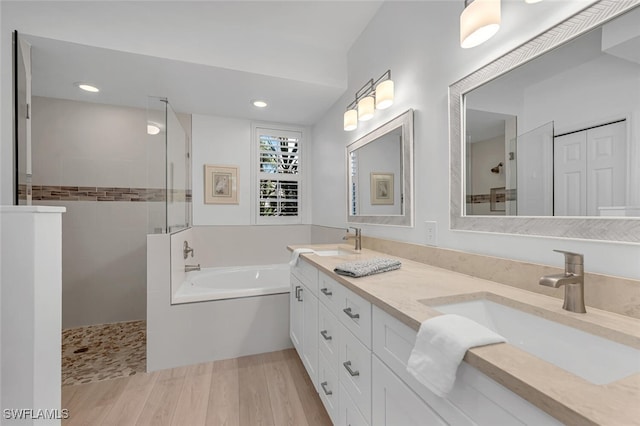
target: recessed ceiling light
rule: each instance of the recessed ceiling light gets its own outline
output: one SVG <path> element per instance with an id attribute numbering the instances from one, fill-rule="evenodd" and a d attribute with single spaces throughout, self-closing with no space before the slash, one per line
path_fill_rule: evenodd
<path id="1" fill-rule="evenodd" d="M 154 124 L 151 124 L 151 123 L 147 125 L 147 133 L 150 135 L 156 135 L 160 133 L 160 127 Z"/>
<path id="2" fill-rule="evenodd" d="M 263 108 L 267 107 L 268 103 L 262 100 L 255 100 L 251 102 L 255 107 L 262 108 Z"/>
<path id="3" fill-rule="evenodd" d="M 85 83 L 79 82 L 74 84 L 81 89 L 88 92 L 96 93 L 100 91 L 101 90 L 97 87 L 93 85 Z"/>

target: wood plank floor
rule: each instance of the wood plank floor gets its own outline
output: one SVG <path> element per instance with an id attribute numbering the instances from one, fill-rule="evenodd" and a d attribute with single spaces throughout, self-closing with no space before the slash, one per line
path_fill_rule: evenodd
<path id="1" fill-rule="evenodd" d="M 140 373 L 130 377 L 62 387 L 62 407 L 69 409 L 69 418 L 63 421 L 63 425 L 111 425 L 115 426 L 130 425 L 162 425 L 193 426 L 204 425 L 273 426 L 290 425 L 295 426 L 332 425 L 330 420 L 294 348 L 286 350 L 148 373 Z"/>

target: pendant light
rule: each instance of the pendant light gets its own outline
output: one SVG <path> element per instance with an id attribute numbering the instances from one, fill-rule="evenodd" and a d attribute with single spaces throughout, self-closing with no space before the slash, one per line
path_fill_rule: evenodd
<path id="1" fill-rule="evenodd" d="M 501 19 L 501 13 L 500 0 L 465 0 L 465 8 L 460 16 L 460 42 L 462 48 L 471 48 L 480 45 L 493 36 L 499 30 Z"/>

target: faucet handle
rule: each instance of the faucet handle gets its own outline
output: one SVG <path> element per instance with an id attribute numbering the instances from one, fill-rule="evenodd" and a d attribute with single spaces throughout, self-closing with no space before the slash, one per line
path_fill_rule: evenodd
<path id="1" fill-rule="evenodd" d="M 347 233 L 349 229 L 353 229 L 355 232 L 356 236 L 360 235 L 361 231 L 361 228 L 353 227 L 351 227 L 351 226 L 347 228 Z"/>
<path id="2" fill-rule="evenodd" d="M 584 265 L 584 255 L 579 253 L 576 253 L 568 251 L 554 249 L 553 251 L 556 252 L 564 254 L 565 258 L 565 264 L 570 265 L 568 264 L 575 265 Z"/>

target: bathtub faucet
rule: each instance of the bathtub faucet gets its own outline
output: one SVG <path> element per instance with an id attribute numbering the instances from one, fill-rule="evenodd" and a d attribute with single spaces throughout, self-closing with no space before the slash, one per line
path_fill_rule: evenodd
<path id="1" fill-rule="evenodd" d="M 190 247 L 189 248 L 189 243 L 185 240 L 183 244 L 183 253 L 184 259 L 187 259 L 190 253 L 192 258 L 194 255 L 194 249 Z"/>
<path id="2" fill-rule="evenodd" d="M 200 264 L 196 264 L 198 265 L 185 265 L 185 272 L 198 271 L 202 270 L 201 269 Z"/>

